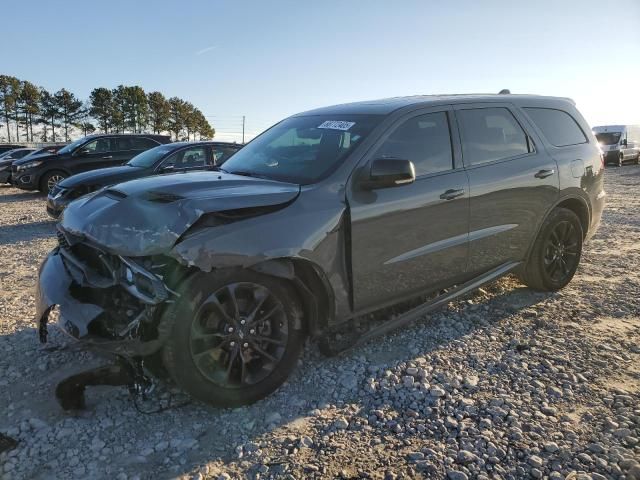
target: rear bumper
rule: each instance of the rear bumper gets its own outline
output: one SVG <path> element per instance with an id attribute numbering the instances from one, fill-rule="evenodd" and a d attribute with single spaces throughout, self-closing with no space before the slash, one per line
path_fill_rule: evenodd
<path id="1" fill-rule="evenodd" d="M 50 311 L 57 306 L 59 313 L 56 327 L 77 341 L 73 346 L 78 349 L 95 351 L 102 354 L 132 358 L 144 357 L 157 352 L 163 345 L 166 335 L 159 335 L 155 338 L 147 341 L 129 336 L 115 338 L 91 333 L 102 329 L 92 329 L 92 322 L 101 322 L 106 310 L 101 306 L 84 300 L 83 296 L 88 298 L 92 295 L 83 295 L 83 292 L 102 290 L 101 294 L 105 296 L 109 294 L 102 288 L 91 285 L 91 279 L 86 278 L 60 253 L 60 249 L 56 248 L 48 255 L 39 268 L 36 290 L 36 318 L 40 340 L 43 344 L 47 341 Z M 159 333 L 163 331 L 158 328 Z"/>

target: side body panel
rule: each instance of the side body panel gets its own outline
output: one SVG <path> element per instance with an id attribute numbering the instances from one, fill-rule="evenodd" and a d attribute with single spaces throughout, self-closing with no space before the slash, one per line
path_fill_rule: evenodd
<path id="1" fill-rule="evenodd" d="M 465 274 L 468 253 L 469 187 L 466 172 L 461 168 L 418 177 L 414 183 L 391 188 L 365 190 L 359 187 L 359 179 L 368 172 L 377 148 L 396 127 L 412 117 L 444 111 L 451 113 L 450 107 L 443 107 L 417 110 L 401 117 L 382 135 L 366 157 L 359 174 L 352 177 L 347 199 L 350 208 L 351 228 L 351 259 L 354 311 L 364 311 L 451 284 Z M 461 196 L 448 200 L 441 197 L 448 191 L 459 191 Z"/>
<path id="2" fill-rule="evenodd" d="M 469 176 L 470 190 L 469 261 L 468 271 L 473 274 L 479 274 L 506 262 L 523 260 L 526 256 L 531 240 L 535 235 L 540 221 L 558 198 L 559 184 L 556 162 L 550 157 L 544 148 L 541 140 L 533 131 L 518 109 L 511 104 L 491 103 L 489 104 L 467 104 L 454 106 L 456 112 L 465 109 L 488 108 L 507 108 L 534 143 L 535 149 L 532 153 L 475 165 L 464 164 Z M 542 179 L 535 176 L 544 170 L 550 174 Z M 465 142 L 465 132 L 461 130 L 461 140 Z"/>

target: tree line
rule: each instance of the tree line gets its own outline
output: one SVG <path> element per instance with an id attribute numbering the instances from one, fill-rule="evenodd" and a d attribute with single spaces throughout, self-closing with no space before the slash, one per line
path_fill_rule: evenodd
<path id="1" fill-rule="evenodd" d="M 33 141 L 38 139 L 44 142 L 68 141 L 76 128 L 86 135 L 98 131 L 105 133 L 141 133 L 145 132 L 168 133 L 176 140 L 212 139 L 215 131 L 200 110 L 189 102 L 177 97 L 166 98 L 162 93 L 156 91 L 147 93 L 139 86 L 119 86 L 113 89 L 101 87 L 93 89 L 86 103 L 64 88 L 53 93 L 28 81 L 24 81 L 12 76 L 0 75 L 0 137 L 5 136 L 8 142 Z M 34 124 L 37 128 L 34 137 Z"/>

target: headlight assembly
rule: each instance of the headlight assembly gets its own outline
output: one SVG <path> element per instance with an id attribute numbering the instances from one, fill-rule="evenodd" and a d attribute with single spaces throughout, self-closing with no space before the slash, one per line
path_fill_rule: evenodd
<path id="1" fill-rule="evenodd" d="M 43 161 L 32 161 L 24 164 L 20 165 L 17 166 L 17 171 L 24 171 L 33 168 L 37 167 L 43 163 Z"/>

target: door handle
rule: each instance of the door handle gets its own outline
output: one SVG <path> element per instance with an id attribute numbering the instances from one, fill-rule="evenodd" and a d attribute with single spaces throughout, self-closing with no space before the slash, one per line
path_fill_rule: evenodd
<path id="1" fill-rule="evenodd" d="M 447 200 L 451 200 L 461 196 L 465 193 L 464 189 L 449 189 L 440 195 L 440 199 Z"/>
<path id="2" fill-rule="evenodd" d="M 102 159 L 111 159 L 114 157 L 110 156 L 103 156 Z"/>
<path id="3" fill-rule="evenodd" d="M 539 171 L 534 175 L 537 178 L 541 179 L 546 178 L 554 174 L 556 170 L 552 169 L 543 169 Z"/>

